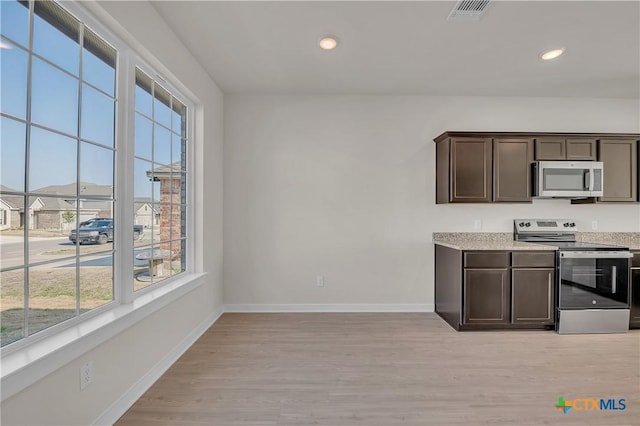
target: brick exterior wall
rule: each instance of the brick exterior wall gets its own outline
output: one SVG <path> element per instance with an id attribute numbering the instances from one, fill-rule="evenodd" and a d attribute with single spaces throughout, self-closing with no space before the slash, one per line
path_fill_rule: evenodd
<path id="1" fill-rule="evenodd" d="M 164 177 L 160 177 L 160 204 L 159 208 L 160 214 L 160 238 L 163 242 L 160 246 L 161 249 L 171 251 L 171 261 L 180 261 L 181 255 L 181 245 L 179 240 L 181 237 L 181 213 L 180 209 L 181 193 L 181 180 Z M 168 240 L 173 240 L 173 243 L 169 243 Z"/>
<path id="2" fill-rule="evenodd" d="M 21 216 L 20 212 L 16 210 L 12 210 L 10 214 L 11 214 L 10 222 L 11 228 L 17 228 L 22 227 L 21 220 Z"/>
<path id="3" fill-rule="evenodd" d="M 37 229 L 54 230 L 58 230 L 58 231 L 62 229 L 62 222 L 61 212 L 57 211 L 42 211 L 34 212 L 34 215 L 37 215 L 37 219 L 34 224 L 37 224 Z"/>

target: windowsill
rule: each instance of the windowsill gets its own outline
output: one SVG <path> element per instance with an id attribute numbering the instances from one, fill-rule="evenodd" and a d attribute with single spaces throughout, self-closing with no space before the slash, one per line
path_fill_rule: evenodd
<path id="1" fill-rule="evenodd" d="M 205 273 L 187 275 L 143 294 L 135 299 L 132 303 L 120 305 L 55 334 L 12 352 L 2 355 L 1 384 L 3 401 L 12 396 L 68 363 L 79 355 L 92 349 L 203 284 Z"/>

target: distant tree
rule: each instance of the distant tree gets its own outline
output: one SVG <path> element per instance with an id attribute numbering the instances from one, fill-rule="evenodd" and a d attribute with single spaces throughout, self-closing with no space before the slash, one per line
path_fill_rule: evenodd
<path id="1" fill-rule="evenodd" d="M 62 214 L 62 218 L 65 224 L 66 223 L 68 225 L 72 223 L 74 221 L 75 217 L 75 213 L 72 211 L 68 209 L 66 209 Z"/>

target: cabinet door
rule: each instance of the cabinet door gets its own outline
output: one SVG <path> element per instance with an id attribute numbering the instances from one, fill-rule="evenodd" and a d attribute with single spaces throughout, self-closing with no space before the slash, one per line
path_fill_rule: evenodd
<path id="1" fill-rule="evenodd" d="M 596 140 L 592 139 L 575 138 L 566 140 L 566 159 L 569 160 L 594 161 L 597 159 Z"/>
<path id="2" fill-rule="evenodd" d="M 512 323 L 528 323 L 553 324 L 553 308 L 554 269 L 550 268 L 543 269 L 512 269 L 512 276 L 511 303 L 511 319 Z"/>
<path id="3" fill-rule="evenodd" d="M 492 143 L 491 139 L 475 138 L 452 138 L 451 143 L 451 156 L 450 201 L 472 203 L 491 202 L 492 198 L 491 189 L 491 160 Z"/>
<path id="4" fill-rule="evenodd" d="M 604 139 L 600 141 L 600 161 L 604 163 L 603 178 L 603 196 L 599 201 L 624 201 L 629 202 L 638 201 L 637 186 L 637 142 L 634 140 L 610 140 Z"/>
<path id="5" fill-rule="evenodd" d="M 493 139 L 493 201 L 498 202 L 531 202 L 531 164 L 533 160 L 533 139 Z"/>
<path id="6" fill-rule="evenodd" d="M 464 269 L 464 276 L 463 301 L 463 322 L 467 324 L 500 324 L 509 322 L 509 276 L 508 269 Z"/>
<path id="7" fill-rule="evenodd" d="M 538 138 L 535 142 L 535 160 L 566 160 L 566 140 L 563 138 Z"/>

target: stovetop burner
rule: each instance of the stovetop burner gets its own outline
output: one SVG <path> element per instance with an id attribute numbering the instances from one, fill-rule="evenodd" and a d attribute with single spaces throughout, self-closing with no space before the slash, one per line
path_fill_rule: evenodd
<path id="1" fill-rule="evenodd" d="M 564 251 L 572 250 L 577 251 L 605 251 L 628 250 L 628 248 L 619 246 L 605 244 L 576 241 L 576 224 L 574 220 L 562 219 L 516 219 L 514 222 L 514 240 L 555 246 Z"/>

